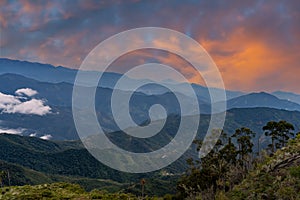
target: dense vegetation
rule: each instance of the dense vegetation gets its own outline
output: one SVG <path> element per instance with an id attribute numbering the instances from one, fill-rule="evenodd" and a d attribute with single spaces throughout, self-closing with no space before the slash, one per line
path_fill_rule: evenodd
<path id="1" fill-rule="evenodd" d="M 154 196 L 159 196 L 163 199 L 285 199 L 299 199 L 300 189 L 300 134 L 294 134 L 298 128 L 283 120 L 268 122 L 260 127 L 264 134 L 259 136 L 251 129 L 242 127 L 229 134 L 223 131 L 217 143 L 207 156 L 201 159 L 193 157 L 187 160 L 188 166 L 186 173 L 179 175 L 171 174 L 167 169 L 148 174 L 139 174 L 133 175 L 119 172 L 104 166 L 89 155 L 80 142 L 74 141 L 58 142 L 42 140 L 35 138 L 4 134 L 0 134 L 0 181 L 2 188 L 1 199 L 49 199 L 136 199 L 143 193 L 150 199 L 158 199 Z M 198 150 L 203 144 L 201 140 L 195 140 L 194 144 Z M 143 178 L 147 179 L 145 187 L 139 182 Z M 262 142 L 267 144 L 262 148 Z M 34 186 L 21 186 L 30 184 Z M 176 182 L 178 187 L 175 192 Z"/>
<path id="2" fill-rule="evenodd" d="M 112 200 L 117 199 L 115 200 L 124 199 L 124 200 L 131 199 L 136 199 L 138 198 L 131 194 L 119 193 L 109 193 L 105 191 L 96 190 L 90 191 L 92 192 L 87 192 L 82 188 L 78 185 L 66 183 L 54 183 L 52 184 L 47 184 L 32 186 L 18 186 L 8 187 L 2 188 L 2 192 L 0 195 L 0 199 L 7 200 L 15 199 L 16 200 L 22 200 L 33 199 L 31 200 L 40 199 L 58 199 L 56 200 L 65 199 L 75 199 L 86 200 L 97 199 Z"/>
<path id="3" fill-rule="evenodd" d="M 98 188 L 104 189 L 110 192 L 120 191 L 120 190 L 136 194 L 140 194 L 140 178 L 147 178 L 147 186 L 144 191 L 151 195 L 163 195 L 167 192 L 168 193 L 174 192 L 179 175 L 171 174 L 165 170 L 147 174 L 130 174 L 111 169 L 98 161 L 87 152 L 79 141 L 48 141 L 37 138 L 6 134 L 0 134 L 0 171 L 4 171 L 2 182 L 4 186 L 14 185 L 37 184 L 52 183 L 57 181 L 75 183 L 79 184 L 88 191 Z"/>
<path id="4" fill-rule="evenodd" d="M 299 166 L 300 162 L 300 134 L 298 133 L 295 139 L 288 140 L 294 135 L 294 126 L 286 121 L 269 121 L 263 128 L 266 137 L 270 137 L 271 139 L 267 149 L 262 151 L 253 152 L 253 139 L 256 133 L 245 127 L 238 129 L 230 136 L 223 131 L 217 143 L 207 156 L 199 160 L 188 159 L 188 163 L 190 167 L 186 174 L 182 177 L 178 184 L 178 193 L 176 198 L 181 199 L 185 198 L 214 199 L 300 199 L 300 170 Z M 194 141 L 199 148 L 203 145 L 201 141 Z"/>
<path id="5" fill-rule="evenodd" d="M 300 134 L 298 134 L 296 138 L 289 141 L 287 146 L 276 151 L 276 152 L 272 157 L 265 155 L 262 159 L 251 171 L 242 182 L 234 187 L 232 191 L 228 192 L 227 195 L 228 199 L 249 199 L 253 200 L 260 199 L 280 199 L 287 200 L 300 199 Z"/>

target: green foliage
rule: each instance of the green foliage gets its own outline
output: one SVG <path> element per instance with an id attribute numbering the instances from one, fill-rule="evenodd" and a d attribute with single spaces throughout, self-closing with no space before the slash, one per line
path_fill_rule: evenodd
<path id="1" fill-rule="evenodd" d="M 87 192 L 82 188 L 79 185 L 67 183 L 55 183 L 51 184 L 47 184 L 31 186 L 25 185 L 27 186 L 17 186 L 2 188 L 2 192 L 0 195 L 0 199 L 7 200 L 15 199 L 16 200 L 26 200 L 33 199 L 31 200 L 48 199 L 56 200 L 67 199 L 78 199 L 83 200 L 102 199 L 107 200 L 138 199 L 137 197 L 131 194 L 121 193 L 109 193 L 105 191 L 99 190 L 94 190 L 90 192 Z"/>
<path id="2" fill-rule="evenodd" d="M 9 169 L 11 185 L 19 185 L 19 186 L 28 184 L 32 185 L 41 184 L 60 182 L 66 182 L 71 183 L 78 184 L 86 190 L 89 191 L 96 189 L 101 189 L 113 193 L 121 191 L 137 195 L 141 194 L 139 180 L 134 181 L 126 183 L 122 183 L 114 181 L 107 179 L 96 179 L 81 177 L 68 176 L 64 176 L 52 174 L 48 174 L 25 168 L 21 166 L 1 161 L 0 162 L 0 171 L 2 171 L 4 175 L 2 180 L 3 182 L 3 186 L 10 186 L 6 174 Z M 174 189 L 176 185 L 176 181 L 178 180 L 178 176 L 172 175 L 169 176 L 161 174 L 163 175 L 156 175 L 151 178 L 147 179 L 147 183 L 145 186 L 145 194 L 152 196 L 162 196 L 167 193 L 171 193 Z"/>
<path id="3" fill-rule="evenodd" d="M 255 135 L 253 131 L 245 127 L 239 128 L 230 136 L 223 131 L 217 143 L 207 156 L 199 160 L 194 157 L 188 160 L 189 168 L 179 181 L 177 185 L 178 194 L 172 195 L 179 175 L 170 174 L 169 170 L 146 174 L 137 174 L 133 175 L 119 172 L 106 167 L 93 158 L 82 146 L 80 142 L 55 142 L 40 140 L 36 138 L 23 137 L 10 135 L 0 135 L 0 158 L 5 161 L 0 161 L 1 181 L 4 186 L 9 186 L 7 174 L 9 170 L 11 185 L 40 184 L 46 184 L 47 188 L 40 186 L 42 191 L 37 191 L 34 186 L 15 187 L 3 187 L 1 199 L 11 199 L 13 194 L 20 199 L 122 199 L 134 199 L 141 194 L 141 186 L 138 181 L 142 178 L 148 179 L 145 188 L 145 194 L 149 196 L 164 196 L 164 199 L 181 199 L 185 198 L 198 199 L 297 199 L 300 192 L 299 170 L 300 134 L 293 140 L 287 140 L 292 134 L 293 126 L 285 121 L 280 121 L 273 124 L 276 129 L 271 126 L 265 129 L 271 139 L 274 130 L 274 148 L 281 148 L 272 157 L 261 155 L 257 158 L 253 157 L 253 139 Z M 174 172 L 179 169 L 177 162 L 166 169 L 174 168 Z M 66 182 L 78 184 L 77 186 L 70 186 L 55 182 Z M 203 144 L 200 140 L 195 140 L 198 151 Z M 55 189 L 55 184 L 59 185 Z"/>
<path id="4" fill-rule="evenodd" d="M 202 198 L 212 198 L 217 190 L 228 190 L 229 187 L 231 187 L 231 183 L 227 182 L 228 178 L 231 176 L 229 173 L 232 168 L 237 165 L 237 161 L 236 156 L 240 153 L 232 142 L 232 138 L 227 136 L 227 134 L 223 131 L 221 131 L 221 135 L 212 150 L 203 158 L 199 161 L 188 160 L 188 164 L 190 165 L 190 169 L 186 172 L 188 173 L 182 177 L 178 184 L 177 189 L 179 192 L 178 196 L 181 198 L 185 198 L 192 195 L 195 196 L 201 194 Z M 199 141 L 194 141 L 198 145 L 197 149 L 199 150 L 203 143 Z M 211 136 L 214 137 L 214 131 Z"/>
<path id="5" fill-rule="evenodd" d="M 294 130 L 294 126 L 291 124 L 285 121 L 278 121 L 280 122 L 273 121 L 269 121 L 263 128 L 264 131 L 266 136 L 270 136 L 271 138 L 272 143 L 270 145 L 272 152 L 274 153 L 276 149 L 278 149 L 285 146 L 286 143 L 290 136 L 293 136 L 293 134 L 294 133 L 290 132 Z"/>
<path id="6" fill-rule="evenodd" d="M 237 154 L 241 155 L 240 156 L 240 162 L 245 169 L 249 168 L 249 163 L 251 161 L 246 159 L 249 158 L 249 154 L 253 152 L 253 149 L 252 149 L 254 145 L 251 140 L 255 135 L 254 131 L 253 133 L 249 128 L 242 127 L 242 128 L 236 130 L 232 137 L 237 139 L 238 149 Z"/>
<path id="7" fill-rule="evenodd" d="M 294 139 L 289 141 L 287 146 L 279 150 L 271 157 L 265 157 L 263 161 L 255 168 L 247 174 L 247 177 L 239 184 L 235 186 L 233 190 L 227 193 L 227 196 L 231 199 L 284 199 L 288 200 L 293 199 L 300 199 L 300 170 L 299 166 L 300 162 L 300 138 L 298 137 Z"/>
<path id="8" fill-rule="evenodd" d="M 292 177 L 299 178 L 300 180 L 300 166 L 294 166 L 296 167 L 291 167 L 290 169 L 290 173 Z"/>
<path id="9" fill-rule="evenodd" d="M 294 126 L 286 121 L 282 121 L 276 122 L 272 121 L 267 123 L 263 128 L 267 137 L 270 137 L 272 142 L 271 147 L 278 150 L 269 156 L 262 151 L 259 157 L 254 157 L 253 150 L 254 145 L 252 141 L 256 134 L 248 128 L 243 127 L 236 130 L 234 134 L 230 137 L 222 131 L 221 137 L 208 155 L 200 160 L 189 159 L 187 160 L 190 167 L 187 172 L 178 183 L 177 190 L 178 191 L 177 198 L 181 199 L 185 198 L 190 199 L 200 198 L 205 199 L 284 199 L 288 200 L 293 199 L 300 199 L 300 138 L 299 133 L 295 139 L 288 140 L 293 134 Z M 201 141 L 195 141 L 198 151 L 203 144 Z"/>
<path id="10" fill-rule="evenodd" d="M 145 187 L 145 194 L 152 196 L 162 196 L 167 193 L 175 193 L 176 183 L 179 176 L 166 171 L 166 173 L 159 172 L 144 174 L 130 174 L 117 171 L 103 165 L 93 157 L 83 148 L 81 143 L 72 141 L 58 142 L 41 140 L 37 138 L 20 136 L 14 135 L 0 134 L 0 171 L 10 172 L 10 184 L 8 179 L 5 174 L 2 179 L 3 186 L 16 185 L 20 186 L 28 184 L 32 185 L 39 184 L 59 182 L 66 182 L 79 184 L 88 191 L 100 188 L 112 192 L 123 191 L 127 193 L 140 194 L 140 189 L 139 182 L 141 178 L 147 179 L 147 184 Z M 176 166 L 170 166 L 176 168 Z"/>

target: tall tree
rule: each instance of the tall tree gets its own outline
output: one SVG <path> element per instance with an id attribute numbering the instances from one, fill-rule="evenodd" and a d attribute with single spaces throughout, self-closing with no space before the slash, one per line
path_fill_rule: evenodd
<path id="1" fill-rule="evenodd" d="M 6 175 L 5 171 L 0 171 L 0 179 L 1 189 L 3 186 L 3 182 Z"/>
<path id="2" fill-rule="evenodd" d="M 255 137 L 255 133 L 248 128 L 244 127 L 241 128 L 236 130 L 234 134 L 232 136 L 234 139 L 235 137 L 238 144 L 238 153 L 240 156 L 240 163 L 244 166 L 245 170 L 247 168 L 247 164 L 249 164 L 249 162 L 247 159 L 248 156 L 249 158 L 249 154 L 253 152 L 253 147 L 254 145 L 252 141 L 252 138 Z"/>
<path id="3" fill-rule="evenodd" d="M 290 136 L 294 136 L 294 134 L 295 133 L 291 132 L 295 130 L 293 125 L 285 121 L 279 121 L 278 124 L 279 138 L 280 144 L 281 142 L 281 147 L 284 147 L 286 145 L 287 141 L 290 137 Z"/>
<path id="4" fill-rule="evenodd" d="M 206 194 L 211 192 L 215 194 L 218 189 L 224 190 L 230 187 L 227 180 L 228 178 L 227 174 L 235 164 L 237 155 L 236 148 L 232 142 L 230 137 L 223 131 L 221 131 L 221 134 L 213 148 L 205 157 L 198 161 L 194 161 L 193 159 L 188 159 L 188 163 L 190 167 L 186 175 L 182 177 L 182 178 L 178 185 L 178 190 L 181 194 L 186 195 L 186 188 L 193 192 L 202 192 Z M 197 150 L 199 151 L 202 145 L 203 148 L 204 143 L 198 140 L 193 142 L 197 145 Z M 211 135 L 214 136 L 214 130 Z"/>
<path id="5" fill-rule="evenodd" d="M 292 131 L 294 130 L 294 126 L 291 124 L 283 120 L 278 122 L 272 121 L 268 122 L 263 128 L 264 131 L 266 136 L 271 136 L 271 142 L 272 140 L 271 147 L 272 153 L 274 153 L 276 149 L 280 148 L 286 145 L 287 140 L 292 136 L 294 135 Z"/>
<path id="6" fill-rule="evenodd" d="M 267 123 L 263 128 L 264 131 L 266 136 L 270 136 L 271 138 L 271 143 L 270 145 L 272 153 L 276 152 L 275 151 L 276 141 L 278 140 L 279 136 L 278 123 L 274 121 L 271 121 Z"/>

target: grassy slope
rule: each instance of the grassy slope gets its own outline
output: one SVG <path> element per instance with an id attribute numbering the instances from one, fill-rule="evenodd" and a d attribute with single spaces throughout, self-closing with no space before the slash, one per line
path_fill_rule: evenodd
<path id="1" fill-rule="evenodd" d="M 15 199 L 16 200 L 26 200 L 33 199 L 31 200 L 48 199 L 76 199 L 78 200 L 101 199 L 111 200 L 116 199 L 137 199 L 136 197 L 130 194 L 118 193 L 108 193 L 104 191 L 96 190 L 90 191 L 92 192 L 87 192 L 82 188 L 79 185 L 66 183 L 54 183 L 52 184 L 47 184 L 31 186 L 25 185 L 27 186 L 15 186 L 2 188 L 2 191 L 0 195 L 0 199 L 7 200 Z"/>

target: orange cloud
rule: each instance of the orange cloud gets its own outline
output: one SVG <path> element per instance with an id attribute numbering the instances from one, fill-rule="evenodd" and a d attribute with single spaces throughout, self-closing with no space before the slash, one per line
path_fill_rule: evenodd
<path id="1" fill-rule="evenodd" d="M 274 87 L 279 90 L 298 90 L 297 83 L 298 79 L 295 74 L 300 73 L 300 68 L 295 67 L 298 65 L 297 58 L 299 58 L 300 54 L 297 46 L 293 46 L 287 47 L 287 45 L 282 43 L 275 44 L 271 44 L 266 41 L 264 37 L 257 37 L 243 28 L 237 28 L 231 32 L 228 32 L 226 38 L 215 40 L 204 37 L 198 39 L 200 44 L 208 51 L 217 65 L 222 75 L 225 85 L 227 89 L 248 91 L 258 90 L 274 91 Z M 154 43 L 161 47 L 175 50 L 171 52 L 148 50 L 141 50 L 132 52 L 120 57 L 117 61 L 112 64 L 118 67 L 110 70 L 124 73 L 130 68 L 145 63 L 154 59 L 159 63 L 165 64 L 174 68 L 187 77 L 190 82 L 196 83 L 204 85 L 203 77 L 194 69 L 192 65 L 178 55 L 171 53 L 178 51 L 180 44 L 175 38 L 172 43 L 168 43 L 157 39 Z M 294 69 L 290 72 L 288 69 Z M 187 49 L 189 52 L 191 49 Z"/>
<path id="2" fill-rule="evenodd" d="M 0 4 L 0 22 L 3 34 L 1 39 L 2 57 L 49 63 L 56 65 L 78 68 L 86 55 L 100 42 L 112 35 L 128 29 L 147 26 L 163 27 L 173 29 L 189 35 L 195 39 L 206 49 L 218 66 L 222 74 L 227 89 L 250 91 L 257 90 L 265 90 L 269 91 L 278 89 L 292 91 L 300 93 L 298 73 L 300 73 L 299 61 L 300 55 L 300 23 L 299 2 L 295 0 L 284 2 L 274 1 L 270 2 L 254 1 L 227 1 L 225 5 L 222 0 L 212 1 L 173 1 L 169 3 L 162 1 L 141 1 L 133 0 L 124 2 L 119 0 L 103 2 L 87 1 L 75 2 L 71 4 L 63 1 L 35 2 L 24 0 L 11 2 L 3 0 Z M 118 72 L 125 72 L 130 67 L 155 60 L 159 62 L 173 67 L 183 74 L 192 82 L 204 84 L 201 76 L 183 59 L 171 53 L 160 53 L 148 51 L 137 51 L 120 58 L 114 63 L 117 67 L 111 70 Z M 175 51 L 180 44 L 174 39 L 170 42 L 158 40 L 154 42 Z M 140 41 L 134 40 L 131 45 L 135 45 Z M 119 51 L 111 47 L 110 51 Z"/>
<path id="3" fill-rule="evenodd" d="M 292 83 L 288 83 L 292 77 L 284 74 L 289 74 L 289 69 L 293 69 L 293 73 L 300 73 L 300 69 L 296 67 L 299 63 L 296 58 L 300 56 L 299 52 L 300 48 L 290 46 L 290 47 L 284 44 L 275 45 L 268 43 L 266 39 L 259 38 L 254 35 L 247 34 L 245 29 L 239 28 L 231 32 L 225 40 L 209 40 L 204 38 L 200 39 L 200 43 L 204 46 L 211 55 L 219 68 L 222 74 L 226 87 L 230 89 L 249 91 L 253 90 L 253 88 L 259 88 L 259 90 L 274 90 L 274 83 L 278 89 L 286 89 L 291 88 Z M 277 84 L 274 80 L 278 80 Z"/>

